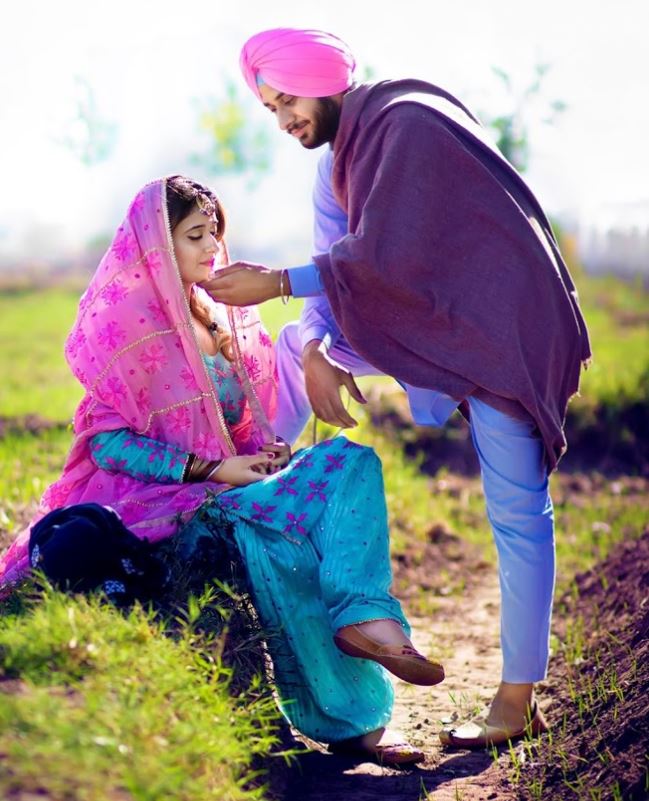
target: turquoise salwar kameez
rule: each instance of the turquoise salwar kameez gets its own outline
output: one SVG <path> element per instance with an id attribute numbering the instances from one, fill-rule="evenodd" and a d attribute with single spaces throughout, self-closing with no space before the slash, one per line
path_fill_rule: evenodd
<path id="1" fill-rule="evenodd" d="M 205 532 L 204 515 L 232 522 L 233 535 L 248 577 L 251 593 L 272 659 L 280 706 L 290 723 L 315 741 L 334 742 L 361 735 L 386 725 L 392 716 L 393 690 L 386 671 L 375 662 L 345 656 L 333 643 L 333 633 L 342 626 L 391 617 L 410 631 L 398 601 L 388 593 L 391 580 L 387 518 L 380 461 L 373 451 L 341 437 L 298 451 L 280 472 L 244 487 L 233 488 L 209 500 L 179 535 L 185 544 L 191 544 Z M 150 480 L 177 481 L 184 461 L 177 449 L 140 437 L 125 429 L 95 436 L 92 457 L 102 466 L 119 463 L 121 469 Z M 227 361 L 220 356 L 205 357 L 229 423 L 237 422 L 241 395 L 236 375 Z"/>

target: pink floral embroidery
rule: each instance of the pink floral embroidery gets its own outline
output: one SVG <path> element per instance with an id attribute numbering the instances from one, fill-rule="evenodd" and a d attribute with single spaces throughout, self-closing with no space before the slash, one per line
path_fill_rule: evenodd
<path id="1" fill-rule="evenodd" d="M 121 407 L 122 402 L 126 399 L 127 395 L 126 390 L 126 386 L 120 379 L 115 376 L 112 376 L 108 378 L 105 386 L 99 394 L 105 403 L 117 409 Z"/>
<path id="2" fill-rule="evenodd" d="M 293 477 L 286 479 L 279 476 L 276 480 L 280 487 L 274 493 L 275 496 L 284 494 L 284 492 L 290 495 L 298 495 L 297 491 L 292 486 L 297 480 L 297 476 L 293 476 Z"/>
<path id="3" fill-rule="evenodd" d="M 97 338 L 100 345 L 111 351 L 115 350 L 119 345 L 125 341 L 126 335 L 125 331 L 120 328 L 117 322 L 113 320 L 114 321 L 109 321 L 105 327 L 99 330 Z"/>
<path id="4" fill-rule="evenodd" d="M 101 291 L 101 296 L 108 306 L 115 305 L 123 300 L 128 295 L 128 291 L 119 280 L 114 280 Z"/>
<path id="5" fill-rule="evenodd" d="M 153 344 L 143 350 L 139 358 L 139 362 L 143 365 L 144 371 L 151 375 L 156 373 L 163 369 L 169 363 L 163 346 L 158 344 Z"/>
<path id="6" fill-rule="evenodd" d="M 71 333 L 66 343 L 66 353 L 75 358 L 79 350 L 86 342 L 86 337 L 81 328 L 77 327 Z"/>
<path id="7" fill-rule="evenodd" d="M 136 196 L 130 206 L 128 212 L 129 216 L 136 214 L 140 212 L 144 206 L 145 200 L 143 192 L 139 192 Z"/>
<path id="8" fill-rule="evenodd" d="M 199 487 L 187 487 L 184 491 L 178 492 L 174 497 L 171 503 L 172 508 L 176 511 L 189 514 L 193 513 L 194 508 L 193 505 L 196 501 L 202 500 L 199 494 L 201 491 Z"/>
<path id="9" fill-rule="evenodd" d="M 305 469 L 309 469 L 314 467 L 314 464 L 312 454 L 309 453 L 297 459 L 294 466 L 294 469 L 302 468 Z"/>
<path id="10" fill-rule="evenodd" d="M 265 330 L 261 329 L 259 335 L 259 340 L 261 345 L 266 348 L 271 348 L 273 343 L 271 338 Z"/>
<path id="11" fill-rule="evenodd" d="M 181 370 L 180 376 L 183 381 L 185 385 L 185 389 L 190 390 L 194 390 L 198 388 L 198 386 L 194 376 L 191 370 L 186 366 Z"/>
<path id="12" fill-rule="evenodd" d="M 84 414 L 90 405 L 91 399 L 88 395 L 85 395 L 79 405 L 77 409 L 76 415 L 80 417 Z"/>
<path id="13" fill-rule="evenodd" d="M 119 473 L 123 471 L 127 464 L 127 459 L 117 460 L 112 457 L 107 457 L 105 461 L 106 463 L 106 467 L 109 471 Z"/>
<path id="14" fill-rule="evenodd" d="M 161 257 L 159 253 L 154 251 L 148 254 L 146 258 L 146 265 L 149 270 L 152 274 L 157 274 L 162 266 L 162 262 Z"/>
<path id="15" fill-rule="evenodd" d="M 150 409 L 151 406 L 149 389 L 146 387 L 142 387 L 137 391 L 136 397 L 137 405 L 140 411 L 147 413 Z"/>
<path id="16" fill-rule="evenodd" d="M 186 407 L 181 407 L 174 410 L 168 414 L 168 418 L 171 430 L 177 433 L 184 431 L 190 424 L 190 420 L 188 411 Z"/>
<path id="17" fill-rule="evenodd" d="M 219 505 L 225 508 L 230 508 L 234 510 L 239 510 L 242 506 L 238 503 L 238 499 L 241 497 L 241 493 L 235 493 L 228 491 L 219 496 Z"/>
<path id="18" fill-rule="evenodd" d="M 147 308 L 156 322 L 163 322 L 166 318 L 164 313 L 159 304 L 152 300 L 150 300 L 147 305 Z"/>
<path id="19" fill-rule="evenodd" d="M 301 524 L 307 516 L 307 513 L 302 513 L 298 517 L 291 512 L 286 513 L 287 524 L 282 531 L 285 533 L 290 533 L 294 531 L 302 535 L 306 535 L 307 531 Z"/>
<path id="20" fill-rule="evenodd" d="M 114 477 L 114 490 L 117 495 L 119 495 L 125 492 L 127 488 L 128 488 L 134 484 L 134 479 L 125 473 L 121 472 Z"/>
<path id="21" fill-rule="evenodd" d="M 330 473 L 336 470 L 342 470 L 345 457 L 344 455 L 332 456 L 334 455 L 327 454 L 326 457 L 328 464 L 324 471 L 326 473 Z"/>
<path id="22" fill-rule="evenodd" d="M 66 504 L 69 494 L 69 484 L 61 482 L 56 482 L 45 491 L 42 501 L 42 505 L 52 510 L 62 507 Z"/>
<path id="23" fill-rule="evenodd" d="M 148 442 L 146 447 L 148 448 L 149 452 L 148 463 L 152 463 L 157 460 L 163 462 L 165 461 L 167 446 L 161 442 Z"/>
<path id="24" fill-rule="evenodd" d="M 94 296 L 89 288 L 82 296 L 79 303 L 79 311 L 83 311 L 94 301 Z"/>
<path id="25" fill-rule="evenodd" d="M 112 251 L 120 262 L 126 262 L 136 251 L 137 246 L 134 238 L 129 231 L 125 231 L 120 228 L 120 232 L 114 241 L 112 248 Z"/>
<path id="26" fill-rule="evenodd" d="M 218 450 L 218 440 L 211 432 L 201 432 L 196 438 L 194 442 L 194 450 L 197 455 L 202 458 L 208 458 Z"/>
<path id="27" fill-rule="evenodd" d="M 306 497 L 306 501 L 311 501 L 315 497 L 322 501 L 326 501 L 326 496 L 324 493 L 324 489 L 328 486 L 328 481 L 316 482 L 312 481 L 308 481 L 308 484 L 312 491 Z"/>
<path id="28" fill-rule="evenodd" d="M 261 368 L 258 359 L 254 355 L 245 353 L 243 359 L 245 368 L 252 381 L 256 381 L 261 375 Z"/>
<path id="29" fill-rule="evenodd" d="M 269 513 L 275 510 L 277 506 L 270 505 L 262 506 L 256 502 L 253 502 L 252 506 L 256 513 L 252 515 L 252 520 L 258 520 L 266 522 L 272 522 L 272 518 Z"/>

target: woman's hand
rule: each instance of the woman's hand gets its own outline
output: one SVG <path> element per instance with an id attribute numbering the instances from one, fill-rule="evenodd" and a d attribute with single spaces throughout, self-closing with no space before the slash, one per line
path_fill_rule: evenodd
<path id="1" fill-rule="evenodd" d="M 282 466 L 272 452 L 260 451 L 259 455 L 245 455 L 226 458 L 218 469 L 212 475 L 210 480 L 219 483 L 224 483 L 234 486 L 244 486 L 261 480 L 270 472 L 274 472 Z"/>

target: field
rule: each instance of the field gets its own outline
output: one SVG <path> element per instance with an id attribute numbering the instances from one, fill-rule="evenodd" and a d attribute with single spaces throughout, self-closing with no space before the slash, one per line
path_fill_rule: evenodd
<path id="1" fill-rule="evenodd" d="M 6 604 L 0 630 L 0 797 L 17 798 L 27 792 L 53 799 L 216 799 L 265 797 L 264 780 L 256 772 L 269 769 L 268 753 L 281 752 L 285 738 L 265 682 L 254 677 L 257 663 L 248 664 L 245 682 L 236 679 L 246 654 L 221 659 L 223 618 L 236 630 L 232 610 L 223 611 L 219 625 L 203 626 L 208 608 L 219 605 L 212 595 L 179 604 L 175 613 L 153 615 L 138 609 L 125 616 L 93 600 L 71 599 L 49 591 L 35 604 L 28 592 Z M 649 296 L 637 285 L 580 276 L 581 297 L 592 338 L 595 358 L 570 409 L 568 435 L 571 448 L 560 471 L 552 479 L 557 521 L 558 574 L 555 655 L 568 667 L 599 658 L 597 628 L 583 630 L 590 613 L 579 603 L 586 570 L 608 582 L 611 574 L 600 566 L 619 543 L 638 543 L 649 520 L 648 482 L 649 356 Z M 395 589 L 413 614 L 434 615 L 438 598 L 464 593 L 477 561 L 493 564 L 495 557 L 465 428 L 458 420 L 441 434 L 412 426 L 392 381 L 364 379 L 361 383 L 371 402 L 365 407 L 352 406 L 362 423 L 350 436 L 375 448 L 383 461 L 395 563 Z M 79 294 L 77 289 L 52 288 L 0 292 L 0 345 L 4 378 L 0 390 L 0 534 L 5 544 L 27 520 L 45 486 L 57 476 L 71 439 L 70 419 L 81 394 L 62 357 L 63 341 L 73 321 Z M 520 796 L 539 798 L 631 798 L 629 775 L 614 776 L 615 763 L 602 759 L 619 796 L 593 795 L 608 775 L 598 781 L 584 767 L 577 783 L 571 763 L 563 774 L 529 773 L 513 758 L 502 765 Z M 272 303 L 263 310 L 271 334 L 299 314 L 299 304 Z M 572 683 L 572 703 L 587 704 L 580 717 L 588 719 L 588 692 Z M 564 794 L 550 795 L 538 790 L 552 780 Z M 453 558 L 440 544 L 450 539 L 457 547 Z M 616 585 L 608 590 L 623 596 L 627 589 Z M 335 433 L 320 425 L 317 436 Z"/>

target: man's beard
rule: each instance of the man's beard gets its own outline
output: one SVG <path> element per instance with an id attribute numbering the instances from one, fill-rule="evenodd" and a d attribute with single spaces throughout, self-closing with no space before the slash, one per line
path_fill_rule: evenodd
<path id="1" fill-rule="evenodd" d="M 312 124 L 313 136 L 312 140 L 308 143 L 302 145 L 307 149 L 315 149 L 326 143 L 331 143 L 334 141 L 339 125 L 341 110 L 339 105 L 330 97 L 318 98 L 320 104 L 314 112 Z"/>

